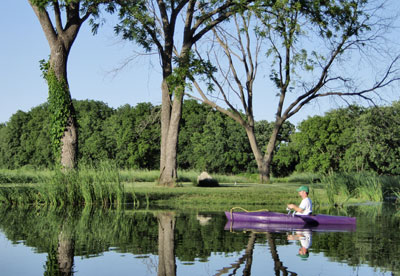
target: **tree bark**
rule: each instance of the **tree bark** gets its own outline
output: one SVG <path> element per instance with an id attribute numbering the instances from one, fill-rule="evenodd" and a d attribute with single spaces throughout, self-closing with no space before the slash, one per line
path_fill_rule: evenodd
<path id="1" fill-rule="evenodd" d="M 257 164 L 260 180 L 261 183 L 267 183 L 270 181 L 269 170 L 266 166 L 266 162 L 265 161 L 262 153 L 259 147 L 258 146 L 254 131 L 254 127 L 251 127 L 247 125 L 245 128 L 251 148 Z"/>
<path id="2" fill-rule="evenodd" d="M 275 125 L 268 143 L 266 152 L 264 156 L 264 166 L 265 171 L 263 171 L 264 175 L 261 175 L 261 171 L 259 175 L 264 177 L 263 180 L 268 183 L 270 180 L 271 169 L 271 165 L 273 158 L 274 151 L 276 144 L 278 135 L 284 121 L 280 119 L 276 119 Z"/>
<path id="3" fill-rule="evenodd" d="M 69 50 L 64 48 L 64 44 L 62 40 L 57 40 L 51 44 L 50 68 L 54 70 L 55 75 L 60 82 L 64 82 L 66 85 L 64 93 L 68 103 L 66 107 L 69 115 L 66 122 L 63 134 L 61 140 L 61 154 L 60 159 L 61 167 L 65 169 L 72 169 L 76 168 L 77 163 L 78 147 L 78 135 L 77 124 L 75 114 L 75 110 L 73 106 L 67 78 L 67 62 Z"/>
<path id="4" fill-rule="evenodd" d="M 172 55 L 166 56 L 166 57 L 163 61 L 166 68 L 163 75 L 162 88 L 162 103 L 161 126 L 162 131 L 161 144 L 160 171 L 159 184 L 163 186 L 173 187 L 175 185 L 177 177 L 177 153 L 180 119 L 181 121 L 186 76 L 182 76 L 182 80 L 180 80 L 180 89 L 175 89 L 178 91 L 171 91 L 167 81 L 167 79 L 172 73 Z M 189 51 L 193 43 L 189 42 L 183 45 L 180 56 L 180 59 L 188 59 Z"/>
<path id="5" fill-rule="evenodd" d="M 162 88 L 162 95 L 161 118 L 161 139 L 160 162 L 160 177 L 163 173 L 166 162 L 166 149 L 168 138 L 167 140 L 169 126 L 170 122 L 171 106 L 171 100 L 170 96 L 167 82 L 165 78 L 162 81 L 161 90 Z"/>
<path id="6" fill-rule="evenodd" d="M 164 186 L 174 187 L 177 177 L 177 154 L 178 136 L 180 119 L 181 119 L 183 100 L 183 94 L 179 95 L 176 94 L 174 98 L 169 118 L 165 117 L 162 118 L 162 129 L 165 131 L 166 139 L 163 137 L 161 141 L 165 143 L 162 145 L 163 153 L 162 151 L 160 174 L 159 183 Z M 164 106 L 164 102 L 162 105 Z"/>
<path id="7" fill-rule="evenodd" d="M 271 135 L 268 143 L 266 152 L 263 156 L 261 151 L 257 144 L 257 142 L 254 131 L 254 127 L 252 127 L 248 124 L 242 123 L 245 124 L 245 128 L 251 148 L 257 164 L 259 173 L 260 181 L 262 183 L 269 183 L 270 181 L 271 169 L 271 165 L 276 144 L 279 132 L 284 122 L 284 120 L 280 118 L 277 118 Z"/>

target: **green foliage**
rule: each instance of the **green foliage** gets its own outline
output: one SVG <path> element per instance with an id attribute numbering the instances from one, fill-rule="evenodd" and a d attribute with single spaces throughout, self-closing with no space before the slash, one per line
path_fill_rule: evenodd
<path id="1" fill-rule="evenodd" d="M 107 144 L 110 149 L 110 156 L 116 163 L 119 168 L 142 168 L 153 169 L 158 168 L 159 164 L 160 134 L 160 111 L 159 107 L 155 107 L 149 103 L 142 103 L 133 108 L 128 105 L 118 108 L 104 123 L 104 134 Z"/>
<path id="2" fill-rule="evenodd" d="M 283 144 L 283 143 L 279 146 L 279 150 L 274 154 L 274 157 L 271 165 L 271 169 L 273 176 L 278 177 L 284 177 L 288 176 L 294 172 L 298 163 L 299 163 L 299 159 L 297 150 L 293 147 L 291 143 L 287 143 Z"/>
<path id="3" fill-rule="evenodd" d="M 74 108 L 73 107 L 68 85 L 66 79 L 60 79 L 58 78 L 48 62 L 41 60 L 40 65 L 43 75 L 48 84 L 49 94 L 48 98 L 50 123 L 50 136 L 51 142 L 53 149 L 53 154 L 58 161 L 61 157 L 61 140 L 64 134 L 65 129 L 69 122 L 69 120 L 75 120 Z"/>
<path id="4" fill-rule="evenodd" d="M 339 109 L 326 113 L 325 116 L 315 116 L 301 122 L 298 127 L 299 132 L 294 135 L 293 139 L 294 147 L 298 150 L 299 158 L 298 170 L 303 171 L 322 172 L 326 173 L 331 170 L 336 171 L 347 168 L 345 161 L 347 152 L 355 141 L 354 132 L 357 125 L 357 120 L 364 109 L 354 106 L 344 109 Z"/>
<path id="5" fill-rule="evenodd" d="M 184 102 L 183 115 L 179 137 L 179 142 L 178 163 L 180 168 L 185 169 L 194 168 L 200 171 L 205 170 L 228 173 L 253 172 L 257 172 L 257 167 L 245 132 L 241 126 L 231 119 L 223 115 L 204 105 L 199 104 L 193 100 L 188 100 Z M 256 122 L 255 133 L 257 140 L 260 145 L 266 145 L 272 132 L 273 124 L 266 121 Z M 294 131 L 294 126 L 287 121 L 283 126 L 278 136 L 278 141 L 276 147 L 276 151 L 282 143 L 288 142 L 290 134 Z M 279 175 L 278 171 L 274 171 L 275 175 Z"/>
<path id="6" fill-rule="evenodd" d="M 78 153 L 79 162 L 85 164 L 97 164 L 102 160 L 106 160 L 112 158 L 111 153 L 113 149 L 112 148 L 104 130 L 105 121 L 115 113 L 114 109 L 110 108 L 103 102 L 85 100 L 83 101 L 74 101 L 73 103 L 76 109 L 76 113 L 79 132 L 78 142 L 79 146 L 79 155 Z"/>
<path id="7" fill-rule="evenodd" d="M 159 32 L 150 32 L 148 31 L 156 29 L 156 25 L 155 18 L 149 14 L 149 7 L 146 1 L 141 0 L 139 1 L 130 1 L 129 5 L 122 5 L 119 11 L 119 17 L 121 21 L 115 28 L 116 34 L 120 35 L 124 38 L 135 42 L 149 52 L 151 51 L 154 43 L 154 37 L 151 37 L 151 34 L 157 35 L 157 39 L 160 39 Z"/>
<path id="8" fill-rule="evenodd" d="M 201 133 L 196 133 L 192 136 L 191 141 L 193 145 L 193 154 L 197 158 L 194 162 L 194 167 L 201 171 L 232 173 L 236 173 L 254 170 L 255 165 L 246 134 L 243 128 L 234 121 L 218 112 L 214 111 L 207 114 L 206 122 Z"/>
<path id="9" fill-rule="evenodd" d="M 46 104 L 44 104 L 34 108 L 28 112 L 19 111 L 12 115 L 8 123 L 0 129 L 0 168 L 16 169 L 27 165 L 31 165 L 39 168 L 52 167 L 54 163 L 54 159 L 49 136 L 49 118 Z"/>
<path id="10" fill-rule="evenodd" d="M 201 76 L 206 83 L 208 92 L 213 90 L 213 85 L 211 81 L 211 75 L 217 71 L 216 67 L 211 64 L 211 62 L 196 58 L 192 51 L 189 51 L 181 57 L 174 57 L 173 60 L 176 66 L 171 74 L 166 78 L 170 92 L 171 93 L 184 93 L 184 91 L 191 88 L 191 84 L 186 82 L 186 79 L 194 80 L 196 76 Z"/>
<path id="11" fill-rule="evenodd" d="M 400 132 L 399 128 L 400 122 L 400 102 L 395 102 L 390 106 L 375 108 L 371 108 L 361 116 L 357 122 L 357 127 L 354 133 L 357 142 L 352 147 L 352 158 L 348 157 L 350 165 L 352 160 L 352 163 L 360 168 L 368 170 L 372 170 L 380 174 L 400 175 Z"/>
<path id="12" fill-rule="evenodd" d="M 400 175 L 400 166 L 398 160 L 400 160 L 400 139 L 398 127 L 400 106 L 398 102 L 394 102 L 391 106 L 367 108 L 362 108 L 355 106 L 351 106 L 347 108 L 335 110 L 327 113 L 323 116 L 315 116 L 301 122 L 298 127 L 299 131 L 293 137 L 293 142 L 288 146 L 298 151 L 299 163 L 296 168 L 298 171 L 320 172 L 326 173 L 330 171 L 339 172 L 356 172 L 369 171 L 384 175 Z"/>
<path id="13" fill-rule="evenodd" d="M 177 159 L 178 167 L 184 170 L 193 168 L 197 158 L 197 155 L 194 154 L 194 146 L 196 146 L 192 142 L 193 137 L 197 135 L 201 135 L 203 132 L 203 128 L 206 123 L 207 115 L 212 112 L 212 109 L 206 105 L 197 103 L 197 101 L 193 100 L 185 100 L 183 104 L 182 119 L 180 123 L 180 127 L 178 143 L 178 148 Z"/>
<path id="14" fill-rule="evenodd" d="M 399 103 L 376 109 L 366 109 L 354 106 L 329 112 L 322 116 L 311 117 L 298 124 L 299 131 L 294 133 L 294 125 L 285 123 L 278 137 L 272 168 L 273 177 L 282 177 L 291 174 L 295 165 L 298 171 L 326 173 L 330 171 L 342 172 L 374 171 L 380 174 L 398 175 L 399 166 L 399 141 L 397 125 L 399 110 Z M 160 134 L 159 107 L 146 103 L 141 103 L 134 107 L 126 105 L 114 110 L 101 102 L 85 100 L 72 103 L 77 107 L 77 116 L 80 148 L 79 161 L 85 164 L 96 166 L 104 161 L 113 160 L 119 168 L 155 170 L 159 167 Z M 184 101 L 182 121 L 180 129 L 178 151 L 178 167 L 184 170 L 196 169 L 197 171 L 208 170 L 214 173 L 249 173 L 256 172 L 256 165 L 245 132 L 238 124 L 208 107 L 193 100 Z M 48 104 L 42 104 L 26 112 L 19 111 L 12 115 L 8 123 L 0 125 L 0 167 L 9 169 L 30 168 L 53 168 L 54 161 L 49 132 L 50 120 Z M 256 138 L 260 145 L 266 145 L 274 124 L 266 121 L 258 121 L 255 128 Z M 17 177 L 11 182 L 30 182 Z"/>
<path id="15" fill-rule="evenodd" d="M 77 106 L 77 115 L 79 138 L 79 151 L 78 160 L 84 164 L 95 165 L 107 160 L 115 160 L 120 168 L 141 168 L 154 169 L 159 166 L 160 129 L 159 114 L 159 108 L 145 103 L 132 107 L 126 105 L 115 110 L 100 102 L 84 100 L 86 101 L 73 101 L 74 106 Z M 54 168 L 54 157 L 51 145 L 49 132 L 50 124 L 49 108 L 48 104 L 43 104 L 27 112 L 19 111 L 11 117 L 10 121 L 0 127 L 0 168 L 17 169 L 27 165 L 38 168 Z"/>

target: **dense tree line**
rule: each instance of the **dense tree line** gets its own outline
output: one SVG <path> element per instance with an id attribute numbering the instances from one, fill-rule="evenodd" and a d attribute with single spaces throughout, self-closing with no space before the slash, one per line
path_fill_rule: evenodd
<path id="1" fill-rule="evenodd" d="M 76 112 L 79 134 L 79 152 L 78 159 L 81 164 L 96 164 L 102 161 L 111 160 L 120 168 L 158 169 L 160 154 L 160 106 L 154 106 L 149 103 L 139 103 L 134 107 L 127 105 L 114 109 L 102 102 L 86 100 L 84 101 L 74 101 Z M 191 99 L 184 102 L 185 107 L 180 128 L 178 164 L 181 169 L 189 169 L 206 170 L 212 172 L 230 173 L 251 172 L 256 171 L 256 165 L 244 130 L 231 119 L 207 106 Z M 48 113 L 48 103 L 32 108 L 29 112 L 17 111 L 6 124 L 2 124 L 0 128 L 0 164 L 1 168 L 15 169 L 27 166 L 32 166 L 38 168 L 53 168 L 55 159 L 51 147 L 49 131 L 50 123 Z M 258 135 L 261 141 L 266 139 L 272 130 L 272 125 L 266 121 L 257 122 L 259 131 Z M 280 137 L 280 141 L 288 141 L 290 133 L 294 131 L 294 125 L 288 124 Z"/>
<path id="2" fill-rule="evenodd" d="M 396 102 L 389 106 L 369 108 L 354 106 L 333 110 L 322 116 L 310 117 L 299 124 L 296 132 L 293 124 L 285 123 L 279 135 L 272 170 L 274 176 L 286 176 L 294 171 L 317 172 L 325 173 L 330 171 L 343 172 L 373 171 L 381 174 L 400 175 L 400 132 L 396 129 L 400 124 L 400 102 Z M 149 103 L 140 103 L 135 106 L 125 105 L 115 109 L 102 102 L 87 100 L 75 102 L 79 132 L 79 163 L 95 165 L 102 161 L 111 160 L 120 168 L 135 169 L 159 169 L 160 147 L 160 106 L 154 106 Z M 185 100 L 180 130 L 178 150 L 178 166 L 183 169 L 205 170 L 214 173 L 234 173 L 257 172 L 257 166 L 244 129 L 232 119 L 204 104 L 200 104 L 194 100 Z M 27 112 L 19 111 L 14 114 L 7 123 L 0 125 L 0 168 L 16 169 L 26 166 L 40 168 L 52 168 L 55 163 L 50 141 L 49 128 L 48 104 L 44 103 Z M 273 122 L 257 121 L 255 129 L 258 141 L 265 146 L 273 129 Z"/>
<path id="3" fill-rule="evenodd" d="M 393 175 L 400 175 L 400 133 L 398 129 L 400 121 L 400 102 L 394 102 L 391 106 L 364 108 L 352 106 L 331 111 L 322 116 L 315 116 L 301 122 L 296 133 L 292 138 L 293 142 L 288 147 L 288 151 L 297 153 L 297 164 L 296 169 L 301 171 L 326 172 L 331 171 L 348 172 L 372 171 L 380 174 Z"/>

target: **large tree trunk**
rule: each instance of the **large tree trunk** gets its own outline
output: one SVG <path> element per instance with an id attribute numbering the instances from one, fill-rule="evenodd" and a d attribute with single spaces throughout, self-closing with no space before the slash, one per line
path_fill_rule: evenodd
<path id="1" fill-rule="evenodd" d="M 178 149 L 178 144 L 179 124 L 181 119 L 182 113 L 183 98 L 183 94 L 181 95 L 175 95 L 172 106 L 170 116 L 169 118 L 166 117 L 161 119 L 161 124 L 164 124 L 163 128 L 168 132 L 163 134 L 167 136 L 166 138 L 162 137 L 162 142 L 165 144 L 161 146 L 163 150 L 162 152 L 159 184 L 165 186 L 173 187 L 175 183 L 178 176 L 177 171 L 177 166 L 176 157 Z M 169 123 L 168 126 L 166 124 Z"/>
<path id="2" fill-rule="evenodd" d="M 59 82 L 65 84 L 63 93 L 65 94 L 64 97 L 66 99 L 65 104 L 62 108 L 67 110 L 68 117 L 64 126 L 63 134 L 61 140 L 61 148 L 59 149 L 61 152 L 59 161 L 63 169 L 72 169 L 76 168 L 77 163 L 78 145 L 78 137 L 77 124 L 75 114 L 75 110 L 73 106 L 67 78 L 67 72 L 66 68 L 67 64 L 68 52 L 64 47 L 62 41 L 56 41 L 56 43 L 52 44 L 51 47 L 50 67 L 54 72 Z M 50 90 L 49 93 L 53 93 Z"/>
<path id="3" fill-rule="evenodd" d="M 262 183 L 267 183 L 270 181 L 269 172 L 268 168 L 266 166 L 266 162 L 265 162 L 261 151 L 259 147 L 258 146 L 254 131 L 254 129 L 255 128 L 247 126 L 249 127 L 245 127 L 246 133 L 248 137 L 252 151 L 256 161 L 258 169 L 261 184 Z"/>
<path id="4" fill-rule="evenodd" d="M 170 122 L 171 110 L 171 98 L 169 92 L 168 85 L 166 80 L 164 76 L 161 87 L 162 89 L 162 95 L 161 118 L 161 139 L 160 162 L 160 176 L 162 175 L 166 162 L 166 150 L 169 126 Z"/>
<path id="5" fill-rule="evenodd" d="M 271 165 L 273 158 L 274 151 L 276 144 L 278 135 L 281 127 L 283 123 L 283 120 L 278 119 L 275 123 L 275 125 L 268 143 L 266 152 L 264 156 L 265 168 L 265 173 L 267 182 L 271 181 L 270 180 L 271 169 Z"/>
<path id="6" fill-rule="evenodd" d="M 175 87 L 176 91 L 171 91 L 167 82 L 167 78 L 172 72 L 171 61 L 171 57 L 167 57 L 162 61 L 166 68 L 164 69 L 162 85 L 162 103 L 161 126 L 162 131 L 161 134 L 160 172 L 159 185 L 172 187 L 175 186 L 177 175 L 177 153 L 179 130 L 179 126 L 182 114 L 182 110 L 186 77 L 183 76 L 178 86 L 180 85 L 180 89 Z M 188 54 L 192 44 L 186 44 L 181 51 L 181 59 L 189 58 Z M 173 97 L 172 103 L 171 105 L 171 100 Z"/>
<path id="7" fill-rule="evenodd" d="M 283 120 L 277 120 L 267 146 L 267 150 L 264 156 L 263 156 L 261 151 L 257 143 L 253 127 L 249 126 L 245 126 L 246 133 L 248 137 L 252 151 L 256 161 L 258 169 L 261 184 L 262 183 L 269 183 L 270 181 L 271 169 L 271 165 L 273 158 L 274 151 L 280 129 L 283 123 Z"/>

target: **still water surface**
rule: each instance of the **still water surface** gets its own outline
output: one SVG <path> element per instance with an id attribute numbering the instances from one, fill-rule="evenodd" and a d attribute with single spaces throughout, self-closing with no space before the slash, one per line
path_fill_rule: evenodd
<path id="1" fill-rule="evenodd" d="M 306 230 L 282 229 L 269 229 L 269 232 L 258 230 L 233 229 L 221 212 L 207 213 L 172 211 L 99 210 L 95 209 L 75 210 L 56 210 L 5 208 L 0 208 L 0 259 L 1 275 L 187 275 L 389 275 L 399 275 L 400 267 L 400 219 L 398 207 L 391 205 L 377 205 L 373 206 L 353 206 L 343 210 L 323 211 L 341 215 L 357 216 L 357 225 L 355 229 Z M 299 251 L 304 246 L 309 246 L 308 257 L 299 257 Z"/>

